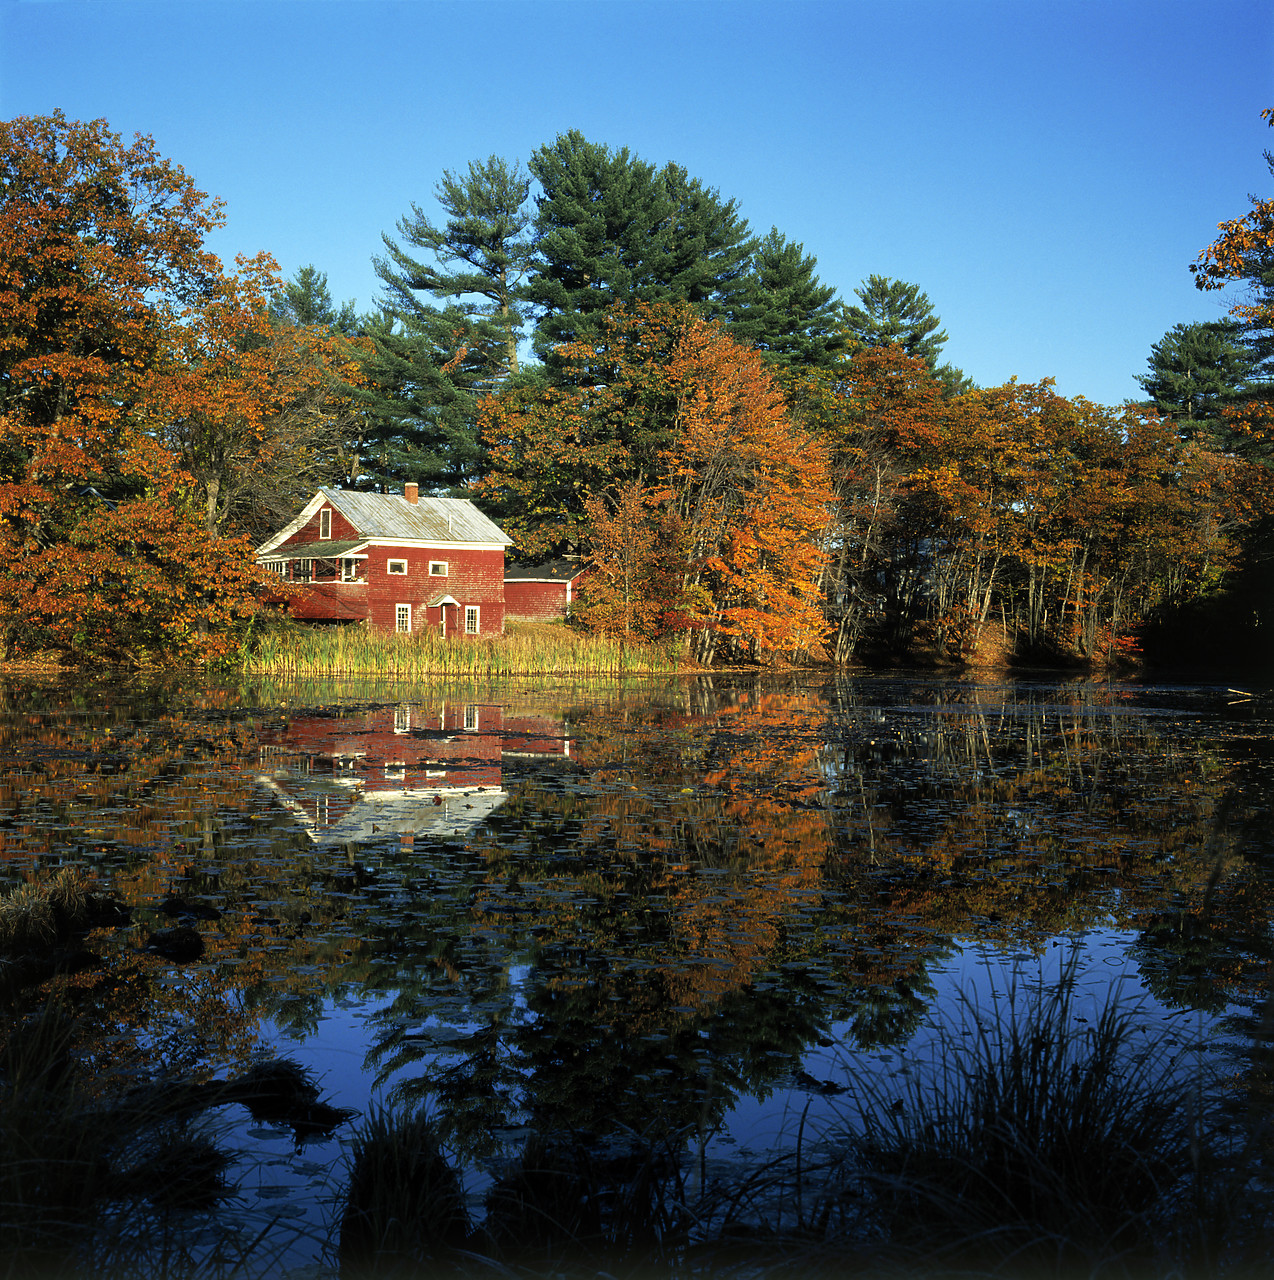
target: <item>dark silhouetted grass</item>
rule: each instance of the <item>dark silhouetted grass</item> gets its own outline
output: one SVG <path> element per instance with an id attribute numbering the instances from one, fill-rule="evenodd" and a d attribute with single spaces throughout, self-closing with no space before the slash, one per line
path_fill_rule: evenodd
<path id="1" fill-rule="evenodd" d="M 342 1277 L 390 1277 L 454 1273 L 460 1269 L 470 1229 L 463 1181 L 440 1147 L 435 1126 L 423 1112 L 405 1114 L 377 1108 L 367 1116 L 355 1138 L 340 1226 L 338 1252 Z"/>

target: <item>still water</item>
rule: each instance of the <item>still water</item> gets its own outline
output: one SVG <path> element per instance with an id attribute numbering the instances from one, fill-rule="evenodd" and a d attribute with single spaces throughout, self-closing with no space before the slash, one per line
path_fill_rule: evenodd
<path id="1" fill-rule="evenodd" d="M 0 878 L 4 885 L 71 863 L 131 908 L 131 924 L 89 938 L 95 963 L 8 996 L 7 1018 L 56 989 L 76 1006 L 85 1050 L 99 1072 L 225 1074 L 267 1049 L 318 1070 L 328 1100 L 363 1111 L 379 1100 L 430 1107 L 454 1151 L 476 1170 L 538 1133 L 680 1135 L 716 1160 L 743 1159 L 790 1140 L 794 1128 L 834 1116 L 838 1097 L 866 1072 L 885 1088 L 944 1020 L 1076 966 L 1085 998 L 1098 1005 L 1112 984 L 1143 1002 L 1156 1036 L 1222 1044 L 1258 1015 L 1268 982 L 1274 885 L 1274 709 L 1269 692 L 1198 686 L 804 676 L 774 681 L 735 676 L 621 685 L 513 682 L 490 686 L 226 685 L 192 679 L 109 682 L 10 679 L 0 685 Z M 351 1126 L 310 1135 L 259 1123 L 238 1132 L 240 1201 L 301 1222 L 316 1248 Z M 200 955 L 174 961 L 147 944 L 176 925 L 199 934 Z"/>

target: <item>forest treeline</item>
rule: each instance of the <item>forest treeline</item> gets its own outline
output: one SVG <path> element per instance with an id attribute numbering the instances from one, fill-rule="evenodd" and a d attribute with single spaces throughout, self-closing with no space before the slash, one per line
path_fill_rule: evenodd
<path id="1" fill-rule="evenodd" d="M 920 657 L 966 662 L 988 643 L 1025 659 L 1106 663 L 1140 653 L 1231 659 L 1258 653 L 1271 619 L 1274 429 L 1274 201 L 1255 201 L 1192 266 L 1200 288 L 1244 287 L 1229 320 L 1174 327 L 1150 352 L 1144 402 L 1108 407 L 1058 395 L 1050 381 L 982 388 L 940 357 L 948 335 L 918 284 L 870 275 L 848 302 L 818 278 L 816 259 L 776 229 L 755 235 L 737 205 L 672 163 L 659 167 L 568 131 L 521 163 L 491 156 L 437 182 L 438 222 L 414 204 L 373 258 L 383 289 L 372 313 L 334 303 L 317 266 L 286 280 L 266 253 L 226 268 L 205 246 L 224 212 L 143 135 L 128 145 L 102 121 L 74 123 L 57 114 L 0 124 L 0 656 L 56 653 L 71 661 L 202 661 L 233 653 L 259 610 L 252 544 L 290 518 L 320 483 L 393 491 L 410 479 L 435 492 L 471 497 L 508 530 L 522 559 L 574 554 L 589 565 L 577 621 L 593 630 L 664 643 L 701 662 Z"/>

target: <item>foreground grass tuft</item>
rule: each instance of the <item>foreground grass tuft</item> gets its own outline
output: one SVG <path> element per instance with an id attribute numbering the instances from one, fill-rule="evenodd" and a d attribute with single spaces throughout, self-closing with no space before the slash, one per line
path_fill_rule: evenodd
<path id="1" fill-rule="evenodd" d="M 231 1160 L 211 1135 L 164 1108 L 142 1108 L 131 1102 L 105 1101 L 83 1087 L 83 1073 L 75 1053 L 74 1019 L 53 1007 L 11 1029 L 0 1052 L 0 1277 L 125 1274 L 138 1258 L 143 1271 L 171 1252 L 174 1239 L 172 1214 L 209 1210 L 231 1192 L 225 1176 Z"/>
<path id="2" fill-rule="evenodd" d="M 1044 1277 L 1130 1277 L 1218 1275 L 1243 1266 L 1269 1239 L 1264 1209 L 1249 1177 L 1252 1150 L 1228 1134 L 1213 1089 L 1164 1045 L 1149 1040 L 1138 1028 L 1136 1009 L 1110 996 L 1090 1023 L 1077 1009 L 1073 971 L 1055 986 L 1019 999 L 1016 993 L 988 1019 L 966 1004 L 963 1024 L 947 1029 L 931 1071 L 910 1076 L 900 1098 L 877 1083 L 860 1084 L 845 1138 L 846 1160 L 836 1198 L 855 1209 L 843 1221 L 853 1235 L 874 1241 L 876 1258 L 909 1272 Z M 1241 1220 L 1254 1229 L 1255 1237 L 1234 1230 Z"/>
<path id="3" fill-rule="evenodd" d="M 25 882 L 0 897 L 0 953 L 11 954 L 35 950 L 54 943 L 71 933 L 80 931 L 86 926 L 91 899 L 83 872 L 71 867 L 63 867 L 50 880 Z"/>
<path id="4" fill-rule="evenodd" d="M 462 1179 L 444 1155 L 434 1125 L 423 1112 L 404 1115 L 381 1109 L 370 1113 L 355 1138 L 341 1224 L 338 1250 L 342 1277 L 418 1275 L 427 1265 L 433 1275 L 455 1268 L 471 1231 Z"/>

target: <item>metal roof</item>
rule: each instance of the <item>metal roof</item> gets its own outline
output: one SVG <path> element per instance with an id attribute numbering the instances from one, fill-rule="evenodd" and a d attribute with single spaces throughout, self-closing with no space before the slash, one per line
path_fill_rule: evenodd
<path id="1" fill-rule="evenodd" d="M 401 495 L 376 494 L 323 487 L 319 492 L 358 529 L 365 538 L 390 538 L 432 543 L 493 543 L 506 546 L 513 541 L 469 500 L 423 496 L 414 505 Z"/>
<path id="2" fill-rule="evenodd" d="M 368 539 L 360 538 L 353 541 L 319 541 L 282 547 L 272 552 L 260 553 L 260 559 L 284 560 L 341 558 L 357 548 L 364 547 Z"/>
<path id="3" fill-rule="evenodd" d="M 579 576 L 585 569 L 581 562 L 560 558 L 534 565 L 512 564 L 506 566 L 505 581 L 570 581 Z"/>

